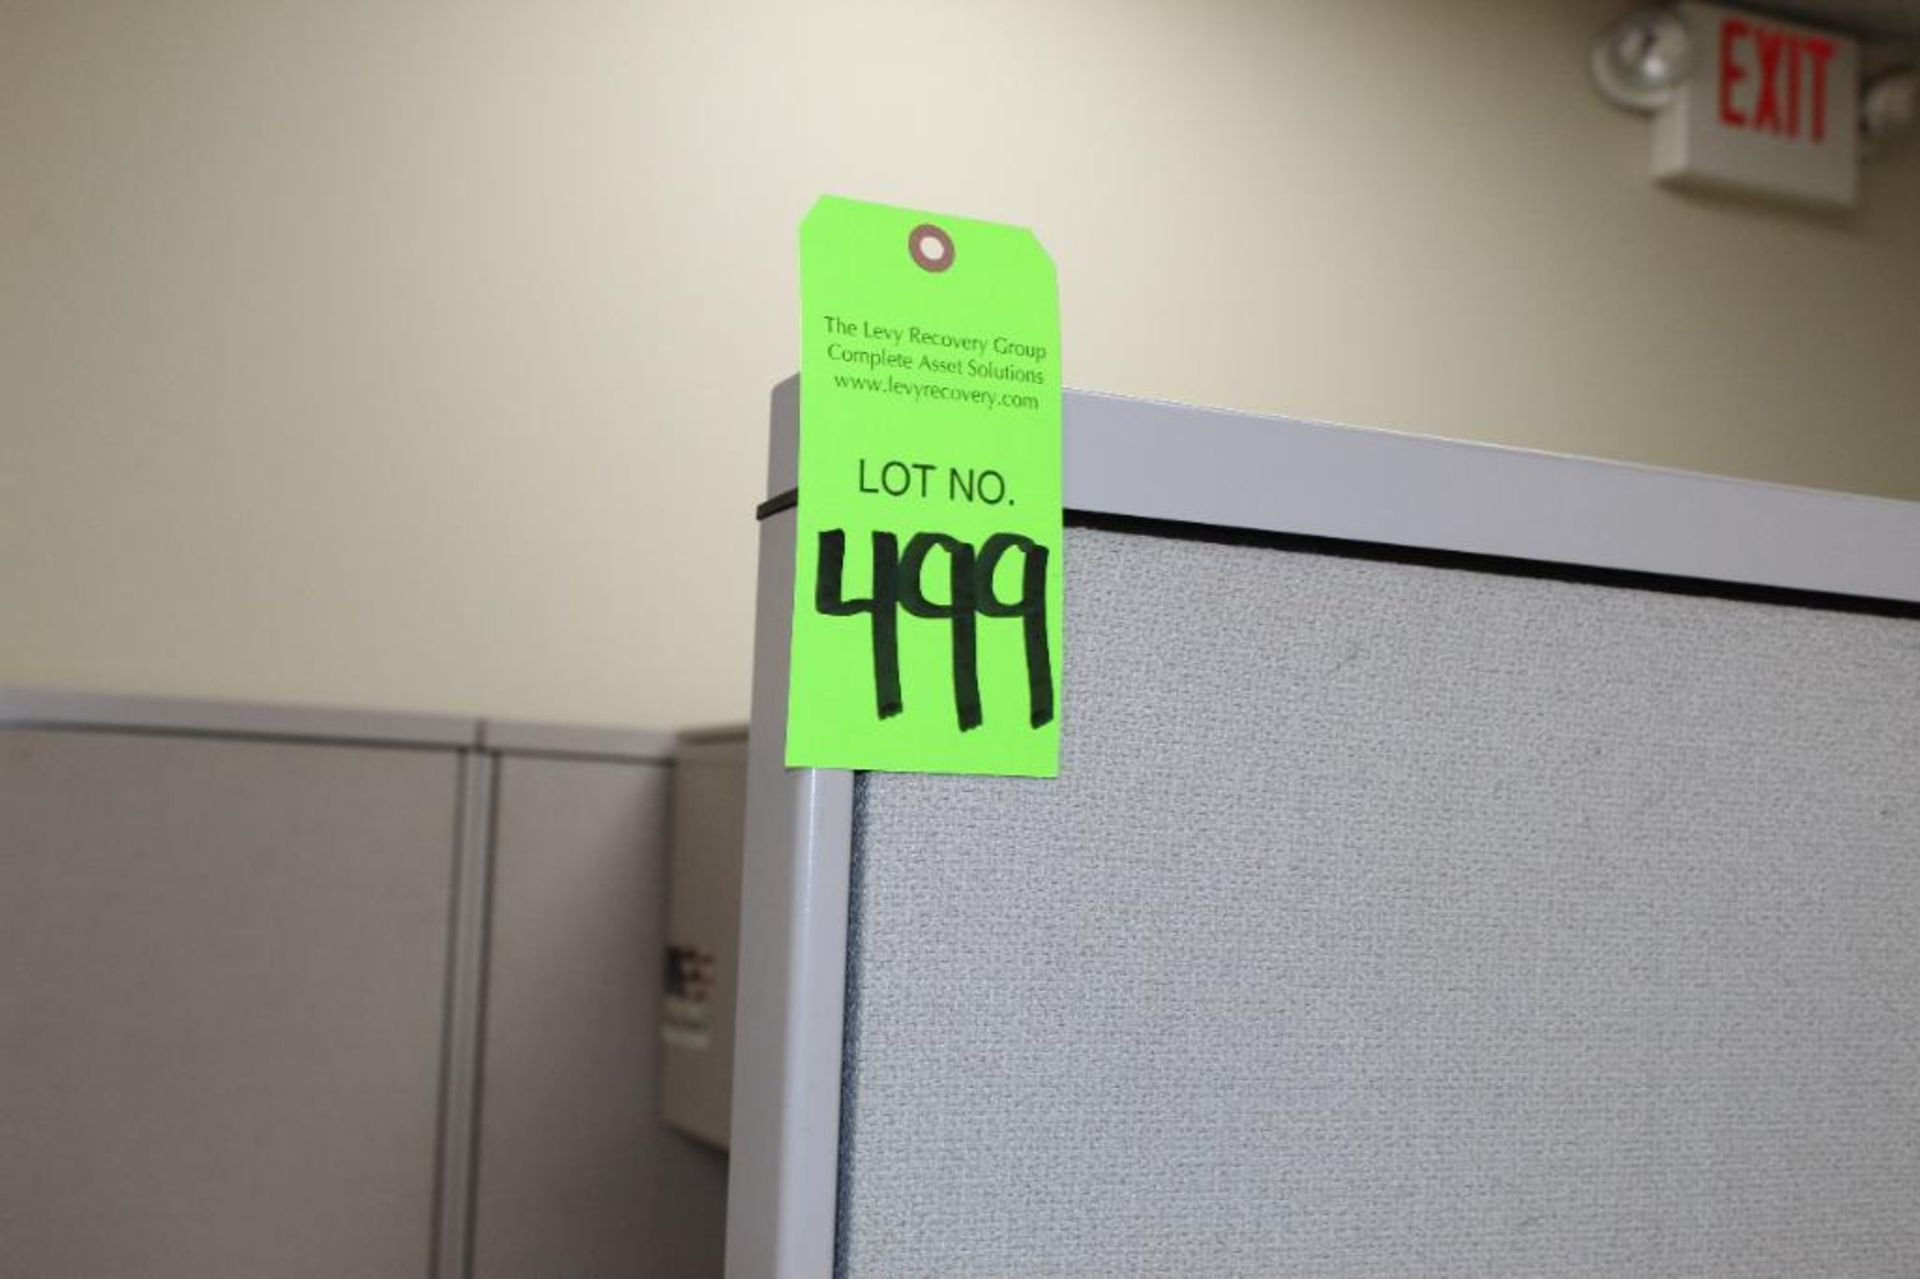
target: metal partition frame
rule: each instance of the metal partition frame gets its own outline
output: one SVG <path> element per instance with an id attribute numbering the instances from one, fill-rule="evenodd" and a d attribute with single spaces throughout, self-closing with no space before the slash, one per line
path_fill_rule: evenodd
<path id="1" fill-rule="evenodd" d="M 1068 391 L 1064 398 L 1064 494 L 1070 522 L 1176 527 L 1399 559 L 1920 617 L 1920 504 L 1805 489 L 1506 448 Z M 729 1279 L 811 1279 L 834 1270 L 853 789 L 851 772 L 783 767 L 797 505 L 798 379 L 790 378 L 773 389 L 767 501 L 762 504 L 727 1256 Z"/>

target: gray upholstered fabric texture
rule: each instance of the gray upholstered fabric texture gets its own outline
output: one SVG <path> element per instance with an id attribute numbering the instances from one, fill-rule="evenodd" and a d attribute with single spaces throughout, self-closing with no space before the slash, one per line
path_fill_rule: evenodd
<path id="1" fill-rule="evenodd" d="M 859 785 L 839 1266 L 847 1276 L 1240 1275 L 1920 1275 L 1920 622 L 1078 529 L 1069 534 L 1064 766 L 1058 781 L 870 775 Z"/>

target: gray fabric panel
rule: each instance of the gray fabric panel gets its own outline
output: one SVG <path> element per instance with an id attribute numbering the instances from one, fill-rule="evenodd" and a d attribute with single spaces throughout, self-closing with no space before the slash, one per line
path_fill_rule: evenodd
<path id="1" fill-rule="evenodd" d="M 500 764 L 473 1274 L 476 1279 L 620 1279 L 631 1275 L 697 1279 L 722 1273 L 727 1165 L 725 1156 L 664 1127 L 659 1113 L 659 1035 L 670 770 L 661 764 L 507 757 Z"/>
<path id="2" fill-rule="evenodd" d="M 1058 781 L 869 775 L 859 785 L 839 1268 L 847 1275 L 1920 1275 L 1920 622 L 1074 529 L 1069 533 L 1064 765 Z"/>
<path id="3" fill-rule="evenodd" d="M 414 1279 L 429 1272 L 457 770 L 455 753 L 93 732 L 0 731 L 0 1276 L 15 1279 Z"/>

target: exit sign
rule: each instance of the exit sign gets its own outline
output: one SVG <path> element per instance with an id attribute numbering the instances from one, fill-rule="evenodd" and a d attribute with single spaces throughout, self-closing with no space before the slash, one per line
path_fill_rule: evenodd
<path id="1" fill-rule="evenodd" d="M 1659 114 L 1654 127 L 1654 175 L 1662 181 L 1748 190 L 1831 205 L 1852 206 L 1856 200 L 1859 63 L 1858 44 L 1840 35 L 1716 5 L 1683 2 L 1675 8 L 1689 28 L 1698 55 L 1696 70 Z"/>

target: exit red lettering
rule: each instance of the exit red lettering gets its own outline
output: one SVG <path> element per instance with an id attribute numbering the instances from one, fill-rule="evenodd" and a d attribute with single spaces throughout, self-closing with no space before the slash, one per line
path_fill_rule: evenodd
<path id="1" fill-rule="evenodd" d="M 1727 18 L 1720 28 L 1719 120 L 1727 126 L 1794 138 L 1802 137 L 1803 123 L 1811 142 L 1825 141 L 1828 66 L 1837 49 L 1833 41 L 1821 36 L 1795 32 L 1740 18 Z M 1755 82 L 1751 93 L 1741 94 L 1738 87 L 1750 78 Z M 1807 72 L 1806 91 L 1803 104 L 1803 77 Z"/>

